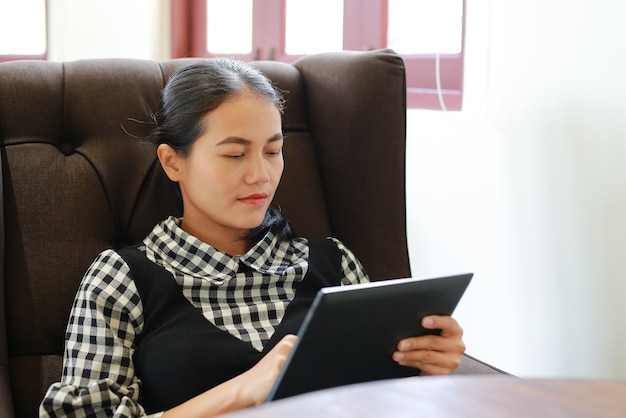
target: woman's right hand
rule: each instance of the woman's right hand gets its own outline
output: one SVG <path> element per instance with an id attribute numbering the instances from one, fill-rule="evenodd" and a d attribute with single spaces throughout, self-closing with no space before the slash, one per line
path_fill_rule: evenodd
<path id="1" fill-rule="evenodd" d="M 164 413 L 162 418 L 170 418 L 181 417 L 188 418 L 199 417 L 208 418 L 256 405 L 262 404 L 269 394 L 297 338 L 296 336 L 290 334 L 282 338 L 271 351 L 266 354 L 260 361 L 247 371 L 211 389 Z"/>
<path id="2" fill-rule="evenodd" d="M 296 335 L 285 335 L 276 345 L 273 349 L 269 352 L 254 366 L 250 369 L 232 380 L 237 381 L 241 390 L 241 399 L 250 401 L 249 406 L 262 404 L 266 399 L 274 384 L 287 358 L 297 339 Z"/>

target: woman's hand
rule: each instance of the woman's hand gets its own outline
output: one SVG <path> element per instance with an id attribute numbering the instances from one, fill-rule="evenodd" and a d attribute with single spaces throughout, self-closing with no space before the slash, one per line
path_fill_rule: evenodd
<path id="1" fill-rule="evenodd" d="M 277 343 L 275 347 L 264 356 L 257 364 L 247 371 L 233 379 L 237 383 L 241 390 L 241 398 L 250 402 L 250 405 L 258 405 L 264 402 L 273 386 L 297 338 L 295 335 L 287 335 Z"/>
<path id="2" fill-rule="evenodd" d="M 427 316 L 422 319 L 422 327 L 429 329 L 441 329 L 441 335 L 428 335 L 403 339 L 398 343 L 397 350 L 393 355 L 393 359 L 401 365 L 419 368 L 423 375 L 443 375 L 449 373 L 460 365 L 461 356 L 465 351 L 465 346 L 462 340 L 463 330 L 455 320 L 449 316 Z"/>
<path id="3" fill-rule="evenodd" d="M 287 335 L 280 340 L 273 349 L 266 354 L 257 364 L 247 371 L 211 389 L 164 413 L 162 418 L 193 418 L 197 417 L 208 418 L 263 403 L 267 397 L 297 338 L 295 335 Z"/>

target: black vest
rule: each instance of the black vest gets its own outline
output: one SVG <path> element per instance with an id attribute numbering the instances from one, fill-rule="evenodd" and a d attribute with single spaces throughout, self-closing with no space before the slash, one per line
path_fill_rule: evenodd
<path id="1" fill-rule="evenodd" d="M 171 273 L 147 259 L 144 253 L 132 246 L 118 251 L 130 268 L 130 274 L 137 287 L 143 305 L 144 329 L 135 342 L 136 350 L 133 357 L 136 374 L 141 381 L 141 397 L 140 402 L 148 414 L 170 409 L 219 384 L 246 371 L 259 361 L 284 335 L 297 333 L 318 290 L 326 286 L 339 285 L 343 276 L 341 266 L 341 253 L 334 242 L 324 239 L 309 239 L 309 267 L 304 279 L 294 284 L 295 298 L 289 304 L 282 321 L 275 329 L 275 333 L 260 353 L 251 345 L 214 326 L 185 298 Z"/>

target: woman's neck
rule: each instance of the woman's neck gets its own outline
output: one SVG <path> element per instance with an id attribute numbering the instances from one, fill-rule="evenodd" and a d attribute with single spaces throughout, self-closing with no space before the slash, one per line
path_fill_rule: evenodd
<path id="1" fill-rule="evenodd" d="M 219 250 L 232 256 L 245 254 L 251 247 L 247 239 L 249 231 L 245 231 L 216 229 L 211 229 L 198 225 L 191 221 L 187 220 L 183 217 L 180 226 L 184 231 Z"/>

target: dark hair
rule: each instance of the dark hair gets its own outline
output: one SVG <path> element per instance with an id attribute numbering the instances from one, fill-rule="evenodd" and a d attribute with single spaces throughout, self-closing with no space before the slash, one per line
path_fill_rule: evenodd
<path id="1" fill-rule="evenodd" d="M 224 58 L 213 58 L 200 61 L 177 70 L 170 78 L 161 93 L 160 109 L 155 118 L 157 127 L 153 133 L 153 138 L 157 144 L 168 144 L 181 155 L 187 156 L 193 144 L 203 133 L 205 116 L 231 97 L 247 92 L 251 92 L 275 104 L 279 111 L 283 111 L 283 97 L 266 76 L 250 64 L 236 60 Z"/>
<path id="2" fill-rule="evenodd" d="M 241 61 L 225 58 L 209 58 L 184 67 L 176 71 L 169 79 L 161 94 L 159 111 L 154 117 L 156 127 L 151 136 L 157 145 L 166 144 L 170 146 L 180 155 L 184 157 L 188 156 L 194 143 L 203 133 L 205 116 L 230 98 L 250 91 L 274 104 L 282 114 L 284 102 L 282 95 L 262 72 L 250 64 Z M 292 227 L 280 210 L 270 207 L 266 213 L 262 224 L 251 230 L 247 238 L 251 242 L 255 242 L 262 238 L 269 229 L 273 229 L 282 239 L 290 239 L 295 235 Z"/>

